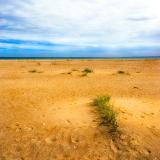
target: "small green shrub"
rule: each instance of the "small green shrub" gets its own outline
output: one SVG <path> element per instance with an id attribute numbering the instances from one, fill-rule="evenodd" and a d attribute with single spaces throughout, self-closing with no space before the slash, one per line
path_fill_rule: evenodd
<path id="1" fill-rule="evenodd" d="M 93 100 L 93 105 L 101 107 L 102 106 L 106 106 L 106 105 L 110 100 L 110 96 L 99 96 Z"/>
<path id="2" fill-rule="evenodd" d="M 92 73 L 93 71 L 93 70 L 89 68 L 85 68 L 82 72 L 87 73 Z"/>
<path id="3" fill-rule="evenodd" d="M 101 107 L 98 109 L 100 113 L 100 115 L 103 121 L 102 122 L 103 124 L 108 125 L 111 127 L 111 131 L 116 131 L 118 126 L 116 116 L 118 115 L 112 110 L 114 109 L 108 106 L 104 106 L 102 107 Z"/>
<path id="4" fill-rule="evenodd" d="M 93 72 L 93 70 L 89 68 L 85 68 L 82 72 L 84 73 L 82 75 L 83 77 L 88 75 L 88 74 Z"/>
<path id="5" fill-rule="evenodd" d="M 102 124 L 109 126 L 110 126 L 110 131 L 112 132 L 116 132 L 118 127 L 117 120 L 117 114 L 113 109 L 109 103 L 110 99 L 110 96 L 99 96 L 93 100 L 93 105 L 97 107 L 98 108 L 96 108 L 99 113 L 102 120 Z"/>

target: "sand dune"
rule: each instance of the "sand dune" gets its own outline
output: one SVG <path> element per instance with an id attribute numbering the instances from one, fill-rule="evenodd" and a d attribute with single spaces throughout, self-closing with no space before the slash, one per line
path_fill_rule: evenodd
<path id="1" fill-rule="evenodd" d="M 23 60 L 5 61 L 1 60 L 0 63 L 0 152 L 0 160 L 69 160 L 156 160 L 160 159 L 160 153 L 159 149 L 160 143 L 160 82 L 160 60 Z M 100 124 L 101 121 L 95 109 L 91 104 L 92 100 L 98 95 L 110 95 L 112 103 L 118 115 L 117 119 L 119 126 L 119 131 L 118 136 L 114 137 L 108 132 L 108 128 Z M 82 70 L 87 67 L 93 69 L 93 73 L 83 76 Z M 117 71 L 123 71 L 128 74 L 118 74 Z"/>

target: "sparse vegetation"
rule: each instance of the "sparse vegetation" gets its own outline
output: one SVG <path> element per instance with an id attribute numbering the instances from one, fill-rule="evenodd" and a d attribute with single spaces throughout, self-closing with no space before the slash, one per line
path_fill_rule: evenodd
<path id="1" fill-rule="evenodd" d="M 72 72 L 68 72 L 67 74 L 72 74 Z"/>
<path id="2" fill-rule="evenodd" d="M 93 104 L 95 106 L 100 106 L 98 107 L 104 106 L 109 103 L 110 97 L 108 96 L 98 96 L 98 97 L 94 99 Z"/>
<path id="3" fill-rule="evenodd" d="M 136 86 L 132 87 L 135 89 L 140 89 Z"/>
<path id="4" fill-rule="evenodd" d="M 116 72 L 119 74 L 125 74 L 125 72 L 120 70 Z"/>
<path id="5" fill-rule="evenodd" d="M 117 120 L 117 114 L 113 109 L 113 107 L 109 104 L 110 98 L 110 96 L 99 96 L 93 100 L 93 105 L 97 107 L 96 108 L 100 115 L 102 119 L 102 124 L 106 125 L 110 127 L 110 132 L 116 132 L 118 127 Z"/>
<path id="6" fill-rule="evenodd" d="M 88 74 L 93 72 L 93 70 L 89 68 L 85 68 L 82 72 L 83 72 L 82 76 L 87 76 Z"/>
<path id="7" fill-rule="evenodd" d="M 29 72 L 34 73 L 36 73 L 38 71 L 34 69 L 33 70 L 29 70 Z"/>
<path id="8" fill-rule="evenodd" d="M 38 71 L 34 69 L 33 70 L 29 70 L 28 72 L 35 73 L 44 73 L 42 71 Z"/>
<path id="9" fill-rule="evenodd" d="M 72 69 L 72 71 L 78 71 L 78 69 Z"/>
<path id="10" fill-rule="evenodd" d="M 84 73 L 80 76 L 84 77 L 88 75 L 88 73 Z"/>
<path id="11" fill-rule="evenodd" d="M 93 70 L 89 68 L 85 68 L 82 72 L 87 73 L 92 73 L 93 71 Z"/>
<path id="12" fill-rule="evenodd" d="M 121 70 L 120 70 L 116 72 L 118 73 L 116 74 L 128 75 L 129 75 L 129 73 Z"/>

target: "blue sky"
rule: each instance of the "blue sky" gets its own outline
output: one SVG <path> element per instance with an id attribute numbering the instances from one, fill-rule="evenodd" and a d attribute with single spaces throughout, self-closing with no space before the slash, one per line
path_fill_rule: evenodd
<path id="1" fill-rule="evenodd" d="M 110 57 L 125 56 L 160 56 L 160 0 L 129 0 L 125 1 L 119 0 L 54 0 L 23 0 L 25 1 L 17 0 L 0 0 L 0 57 L 15 56 L 25 57 L 29 56 L 66 57 L 78 57 L 82 56 L 86 57 L 91 56 L 95 57 L 102 56 Z"/>

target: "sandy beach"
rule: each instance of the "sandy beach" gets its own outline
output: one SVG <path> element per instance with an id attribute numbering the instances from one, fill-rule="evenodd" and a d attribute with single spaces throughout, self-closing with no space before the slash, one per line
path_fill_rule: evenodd
<path id="1" fill-rule="evenodd" d="M 160 100 L 160 59 L 131 59 L 125 60 L 120 60 L 0 60 L 0 160 L 159 160 L 160 158 Z M 111 98 L 111 103 L 117 113 L 118 128 L 120 132 L 118 136 L 114 138 L 108 131 L 106 126 L 100 125 L 100 118 L 95 109 L 91 104 L 94 98 L 100 95 L 109 95 Z M 82 71 L 86 68 L 90 68 L 94 71 L 84 76 Z M 124 74 L 119 74 L 118 71 L 124 71 Z"/>

